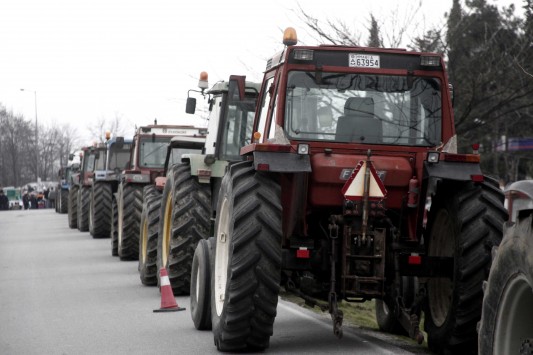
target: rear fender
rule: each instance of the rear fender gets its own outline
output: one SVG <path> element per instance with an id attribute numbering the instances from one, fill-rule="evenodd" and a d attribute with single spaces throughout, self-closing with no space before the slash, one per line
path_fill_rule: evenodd
<path id="1" fill-rule="evenodd" d="M 464 182 L 469 181 L 480 182 L 484 180 L 479 163 L 450 162 L 446 161 L 441 161 L 437 163 L 429 163 L 425 160 L 423 168 L 423 182 L 424 186 L 423 190 L 426 191 L 426 196 L 430 197 L 436 193 L 438 181 L 449 181 Z"/>
<path id="2" fill-rule="evenodd" d="M 191 176 L 197 176 L 200 183 L 210 183 L 210 178 L 222 178 L 225 174 L 228 163 L 228 161 L 222 160 L 213 160 L 215 159 L 212 155 L 190 154 L 189 156 L 189 160 L 191 171 Z"/>
<path id="3" fill-rule="evenodd" d="M 524 180 L 522 181 L 518 181 L 513 183 L 506 188 L 504 192 L 505 196 L 505 204 L 509 213 L 509 222 L 513 223 L 517 222 L 519 216 L 523 216 L 525 214 L 531 214 L 533 211 L 533 180 Z"/>
<path id="4" fill-rule="evenodd" d="M 308 154 L 300 154 L 284 152 L 277 152 L 253 151 L 254 167 L 256 170 L 276 172 L 312 172 L 311 166 L 310 157 Z"/>

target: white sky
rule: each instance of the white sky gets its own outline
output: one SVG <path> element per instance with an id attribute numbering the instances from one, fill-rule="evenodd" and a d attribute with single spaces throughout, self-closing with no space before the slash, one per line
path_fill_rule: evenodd
<path id="1" fill-rule="evenodd" d="M 0 0 L 0 103 L 16 114 L 21 114 L 31 120 L 35 119 L 34 95 L 32 91 L 37 91 L 38 124 L 67 123 L 78 127 L 78 134 L 88 142 L 91 137 L 86 136 L 87 127 L 102 117 L 111 120 L 117 115 L 122 117 L 125 124 L 131 125 L 131 135 L 134 125 L 151 124 L 156 117 L 159 124 L 203 124 L 203 119 L 185 114 L 185 101 L 188 89 L 197 89 L 198 76 L 201 71 L 208 71 L 210 86 L 219 80 L 227 80 L 231 74 L 246 75 L 248 79 L 260 81 L 268 57 L 281 49 L 282 29 L 289 26 L 296 27 L 300 41 L 310 45 L 319 44 L 306 37 L 306 29 L 295 12 L 299 2 L 305 11 L 322 20 L 339 20 L 351 27 L 360 27 L 365 42 L 370 11 L 382 22 L 390 22 L 393 11 L 400 11 L 400 15 L 405 15 L 405 9 L 416 7 L 420 0 L 354 0 L 350 1 L 342 0 L 271 0 L 263 1 L 241 0 L 154 0 L 150 1 L 128 0 Z M 432 24 L 444 24 L 443 14 L 451 8 L 452 0 L 440 1 L 424 0 L 411 33 L 421 32 Z"/>

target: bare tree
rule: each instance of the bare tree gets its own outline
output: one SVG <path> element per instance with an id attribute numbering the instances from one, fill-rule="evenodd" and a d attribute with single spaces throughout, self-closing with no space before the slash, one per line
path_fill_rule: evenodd
<path id="1" fill-rule="evenodd" d="M 30 181 L 34 177 L 36 172 L 34 142 L 33 128 L 30 122 L 26 120 L 21 116 L 14 116 L 12 112 L 8 111 L 0 104 L 0 124 L 3 133 L 0 136 L 0 186 L 12 185 L 16 186 L 24 184 Z"/>
<path id="2" fill-rule="evenodd" d="M 379 43 L 383 47 L 398 47 L 404 45 L 406 33 L 413 33 L 413 29 L 417 29 L 422 34 L 424 30 L 424 17 L 420 15 L 421 2 L 418 2 L 414 7 L 406 7 L 403 3 L 398 5 L 387 15 L 376 17 L 371 13 L 368 19 L 355 18 L 353 26 L 349 26 L 346 22 L 338 19 L 331 19 L 321 20 L 307 12 L 298 3 L 298 9 L 294 10 L 299 19 L 308 29 L 308 36 L 317 43 L 322 43 L 338 45 L 360 46 L 362 35 L 360 31 L 364 29 L 370 31 L 369 41 L 374 45 Z M 362 23 L 370 23 L 370 27 L 366 28 Z"/>
<path id="3" fill-rule="evenodd" d="M 102 116 L 95 122 L 87 127 L 92 139 L 97 142 L 101 143 L 105 141 L 105 137 L 106 131 L 110 132 L 112 136 L 124 136 L 127 130 L 125 126 L 123 116 L 117 112 L 116 112 L 114 117 L 110 119 Z"/>

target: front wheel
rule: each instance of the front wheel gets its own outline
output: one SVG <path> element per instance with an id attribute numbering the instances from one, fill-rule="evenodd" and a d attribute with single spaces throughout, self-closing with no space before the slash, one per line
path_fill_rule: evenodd
<path id="1" fill-rule="evenodd" d="M 480 354 L 532 354 L 530 346 L 533 346 L 533 233 L 532 227 L 533 216 L 531 215 L 518 221 L 514 226 L 507 227 L 503 242 L 497 249 L 496 254 L 485 289 L 479 336 L 479 346 Z"/>
<path id="2" fill-rule="evenodd" d="M 212 328 L 211 317 L 211 294 L 210 290 L 211 284 L 211 266 L 213 257 L 215 240 L 212 237 L 207 240 L 201 239 L 196 248 L 193 259 L 191 272 L 190 295 L 190 302 L 191 316 L 196 329 L 201 330 L 208 330 Z"/>
<path id="3" fill-rule="evenodd" d="M 257 350 L 268 348 L 276 313 L 281 275 L 281 238 L 282 232 L 281 219 L 282 213 L 280 185 L 272 176 L 255 171 L 249 162 L 233 164 L 223 180 L 219 196 L 215 229 L 216 233 L 215 258 L 211 283 L 211 304 L 213 333 L 216 346 L 221 351 L 233 351 L 250 349 Z"/>
<path id="4" fill-rule="evenodd" d="M 78 192 L 79 188 L 77 185 L 73 186 L 69 189 L 68 200 L 68 223 L 70 228 L 75 229 L 77 228 L 77 224 L 78 204 Z"/>
<path id="5" fill-rule="evenodd" d="M 375 309 L 376 321 L 380 330 L 388 333 L 400 335 L 408 336 L 408 332 L 402 326 L 396 314 L 400 311 L 395 308 L 398 306 L 390 297 L 386 300 L 382 300 L 376 299 L 375 304 Z M 418 289 L 418 278 L 412 277 L 402 276 L 400 280 L 401 290 L 402 293 L 401 298 L 402 303 L 401 307 L 406 308 L 410 308 L 414 302 Z"/>
<path id="6" fill-rule="evenodd" d="M 58 209 L 59 213 L 64 214 L 68 212 L 68 199 L 69 191 L 64 189 L 60 189 L 57 194 L 56 197 L 56 205 L 59 204 L 59 205 Z"/>
<path id="7" fill-rule="evenodd" d="M 79 232 L 85 232 L 89 231 L 89 211 L 91 195 L 91 191 L 90 187 L 86 186 L 81 186 L 78 192 L 78 208 L 77 215 L 78 219 L 77 224 Z"/>
<path id="8" fill-rule="evenodd" d="M 121 260 L 137 260 L 139 252 L 138 248 L 139 244 L 140 223 L 142 210 L 143 198 L 143 186 L 136 184 L 120 184 L 118 196 L 120 196 L 118 203 L 118 254 Z"/>
<path id="9" fill-rule="evenodd" d="M 440 257 L 450 257 L 454 259 L 454 267 L 452 279 L 444 277 L 430 279 L 427 284 L 427 301 L 425 309 L 425 329 L 428 334 L 428 344 L 431 350 L 437 353 L 450 353 L 477 354 L 477 335 L 476 328 L 481 316 L 482 298 L 482 284 L 488 275 L 491 262 L 491 249 L 501 242 L 503 222 L 508 216 L 503 204 L 503 192 L 493 185 L 488 183 L 479 184 L 467 183 L 463 185 L 455 185 L 436 196 L 431 207 L 428 223 L 429 236 L 427 239 L 429 256 Z"/>
<path id="10" fill-rule="evenodd" d="M 112 188 L 111 184 L 104 182 L 95 182 L 92 189 L 90 205 L 90 221 L 89 225 L 90 232 L 93 238 L 110 238 L 111 228 L 112 199 L 113 197 Z"/>
<path id="11" fill-rule="evenodd" d="M 157 190 L 154 185 L 149 185 L 144 188 L 143 207 L 140 226 L 139 247 L 139 258 L 138 269 L 142 284 L 149 286 L 153 286 L 157 285 L 157 245 L 159 230 L 159 224 L 161 201 L 161 192 Z"/>
<path id="12" fill-rule="evenodd" d="M 175 295 L 188 294 L 190 289 L 191 266 L 196 246 L 199 241 L 208 238 L 211 212 L 210 189 L 209 185 L 199 183 L 196 177 L 191 175 L 189 164 L 176 164 L 171 166 L 167 174 L 167 180 L 163 192 L 159 229 L 158 248 L 158 269 L 164 267 L 168 269 L 169 279 Z"/>

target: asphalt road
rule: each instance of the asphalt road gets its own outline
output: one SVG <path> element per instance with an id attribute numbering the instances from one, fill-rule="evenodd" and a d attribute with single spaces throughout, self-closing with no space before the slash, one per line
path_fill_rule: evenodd
<path id="1" fill-rule="evenodd" d="M 68 228 L 67 216 L 58 214 L 52 209 L 45 210 L 11 211 L 0 211 L 0 354 L 153 354 L 157 353 L 192 354 L 217 353 L 211 332 L 195 330 L 190 315 L 188 297 L 175 297 L 179 306 L 186 307 L 186 311 L 169 313 L 153 313 L 160 305 L 160 294 L 156 288 L 143 286 L 140 282 L 136 262 L 122 262 L 110 254 L 110 239 L 93 239 L 89 234 Z M 403 354 L 421 353 L 420 347 L 403 343 L 382 334 L 345 327 L 343 339 L 339 340 L 333 336 L 331 323 L 327 316 L 320 316 L 287 302 L 280 301 L 271 346 L 265 353 L 280 354 Z"/>

